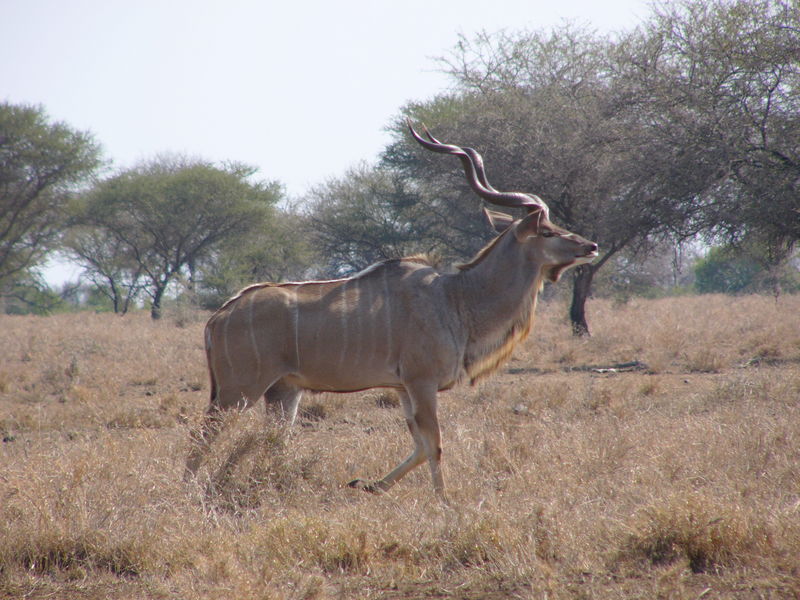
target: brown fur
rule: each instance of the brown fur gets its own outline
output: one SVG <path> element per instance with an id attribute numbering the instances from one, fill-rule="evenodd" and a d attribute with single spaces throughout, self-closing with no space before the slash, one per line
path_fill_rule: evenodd
<path id="1" fill-rule="evenodd" d="M 506 230 L 496 237 L 480 250 L 469 262 L 465 263 L 457 264 L 456 268 L 461 271 L 467 271 L 473 269 L 482 263 L 484 259 L 488 256 L 496 244 L 507 234 L 509 230 Z"/>
<path id="2" fill-rule="evenodd" d="M 535 317 L 536 296 L 533 295 L 529 302 L 525 302 L 517 318 L 510 323 L 507 332 L 497 341 L 480 348 L 476 348 L 472 356 L 465 356 L 464 367 L 472 385 L 489 376 L 502 366 L 510 357 L 515 347 L 527 338 L 532 329 Z M 534 294 L 539 292 L 537 287 Z"/>

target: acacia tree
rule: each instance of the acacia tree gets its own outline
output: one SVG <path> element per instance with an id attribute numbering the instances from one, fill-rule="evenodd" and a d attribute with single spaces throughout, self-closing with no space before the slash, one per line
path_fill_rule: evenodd
<path id="1" fill-rule="evenodd" d="M 161 316 L 161 303 L 168 286 L 182 274 L 191 282 L 195 281 L 198 265 L 226 240 L 247 234 L 265 224 L 281 194 L 280 186 L 273 182 L 252 182 L 254 169 L 236 164 L 217 167 L 207 162 L 179 157 L 166 157 L 132 168 L 100 182 L 82 198 L 76 207 L 77 220 L 81 225 L 101 230 L 100 236 L 116 248 L 116 264 L 140 271 L 144 290 L 151 300 L 151 315 L 155 320 Z M 77 247 L 73 245 L 73 253 L 88 270 L 100 274 L 94 262 L 82 256 Z M 109 246 L 100 243 L 96 247 L 105 253 Z"/>
<path id="2" fill-rule="evenodd" d="M 323 255 L 325 250 L 309 242 L 311 228 L 307 226 L 307 219 L 292 209 L 280 209 L 262 227 L 247 234 L 228 238 L 196 265 L 201 275 L 197 288 L 201 305 L 207 308 L 216 308 L 239 289 L 255 282 L 297 280 L 305 278 L 314 262 L 316 251 Z"/>
<path id="3" fill-rule="evenodd" d="M 703 211 L 696 213 L 698 228 L 725 237 L 727 244 L 761 246 L 769 270 L 778 269 L 786 261 L 800 236 L 800 57 L 800 14 L 795 3 L 784 0 L 716 0 L 709 2 L 680 2 L 660 7 L 647 26 L 627 37 L 620 45 L 620 87 L 626 87 L 640 127 L 646 129 L 648 138 L 661 145 L 665 158 L 657 178 L 662 189 L 686 187 L 699 196 Z"/>
<path id="4" fill-rule="evenodd" d="M 64 209 L 70 195 L 89 180 L 100 165 L 100 149 L 89 133 L 77 131 L 63 123 L 50 121 L 43 108 L 2 102 L 0 106 L 0 291 L 10 281 L 41 260 L 44 255 L 51 250 L 65 226 Z"/>

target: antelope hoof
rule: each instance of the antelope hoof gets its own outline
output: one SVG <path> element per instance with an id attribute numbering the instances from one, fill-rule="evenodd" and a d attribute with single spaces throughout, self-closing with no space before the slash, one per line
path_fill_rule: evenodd
<path id="1" fill-rule="evenodd" d="M 367 492 L 374 494 L 381 494 L 384 490 L 375 483 L 370 483 L 364 480 L 360 479 L 356 479 L 349 482 L 348 486 L 352 488 L 360 489 Z"/>

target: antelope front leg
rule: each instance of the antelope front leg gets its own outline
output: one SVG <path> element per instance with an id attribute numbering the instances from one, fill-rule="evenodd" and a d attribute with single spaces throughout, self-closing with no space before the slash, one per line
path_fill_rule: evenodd
<path id="1" fill-rule="evenodd" d="M 422 439 L 424 451 L 429 463 L 435 493 L 443 502 L 447 503 L 444 483 L 441 466 L 441 457 L 442 453 L 440 429 L 437 414 L 437 390 L 434 385 L 433 389 L 422 388 L 416 391 L 412 389 L 410 392 L 415 411 L 414 418 Z"/>
<path id="2" fill-rule="evenodd" d="M 373 493 L 380 493 L 388 490 L 400 479 L 419 465 L 425 460 L 424 443 L 415 419 L 412 404 L 408 394 L 404 390 L 399 392 L 401 403 L 409 430 L 413 438 L 415 447 L 410 455 L 379 481 L 369 482 L 359 479 L 349 482 L 349 486 L 361 489 Z"/>
<path id="3" fill-rule="evenodd" d="M 371 483 L 358 479 L 350 482 L 349 486 L 360 488 L 373 493 L 378 493 L 388 490 L 400 479 L 427 459 L 430 465 L 434 489 L 438 497 L 446 501 L 443 478 L 440 465 L 441 453 L 440 433 L 436 413 L 436 386 L 407 386 L 408 392 L 401 392 L 400 396 L 408 427 L 416 446 L 409 456 L 379 481 Z"/>

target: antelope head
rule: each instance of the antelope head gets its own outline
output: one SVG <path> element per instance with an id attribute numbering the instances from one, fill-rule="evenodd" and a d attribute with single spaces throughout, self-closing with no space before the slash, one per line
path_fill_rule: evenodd
<path id="1" fill-rule="evenodd" d="M 502 207 L 526 209 L 528 215 L 515 221 L 509 214 L 484 209 L 484 213 L 492 226 L 499 232 L 509 229 L 533 262 L 540 264 L 546 277 L 555 283 L 565 270 L 574 266 L 590 262 L 598 256 L 598 247 L 596 243 L 587 240 L 552 223 L 549 218 L 549 208 L 541 198 L 533 194 L 518 192 L 500 192 L 488 183 L 482 158 L 474 149 L 440 142 L 423 126 L 425 137 L 419 136 L 408 119 L 408 126 L 412 135 L 419 144 L 432 151 L 457 156 L 462 164 L 470 187 L 482 198 L 488 202 Z"/>

